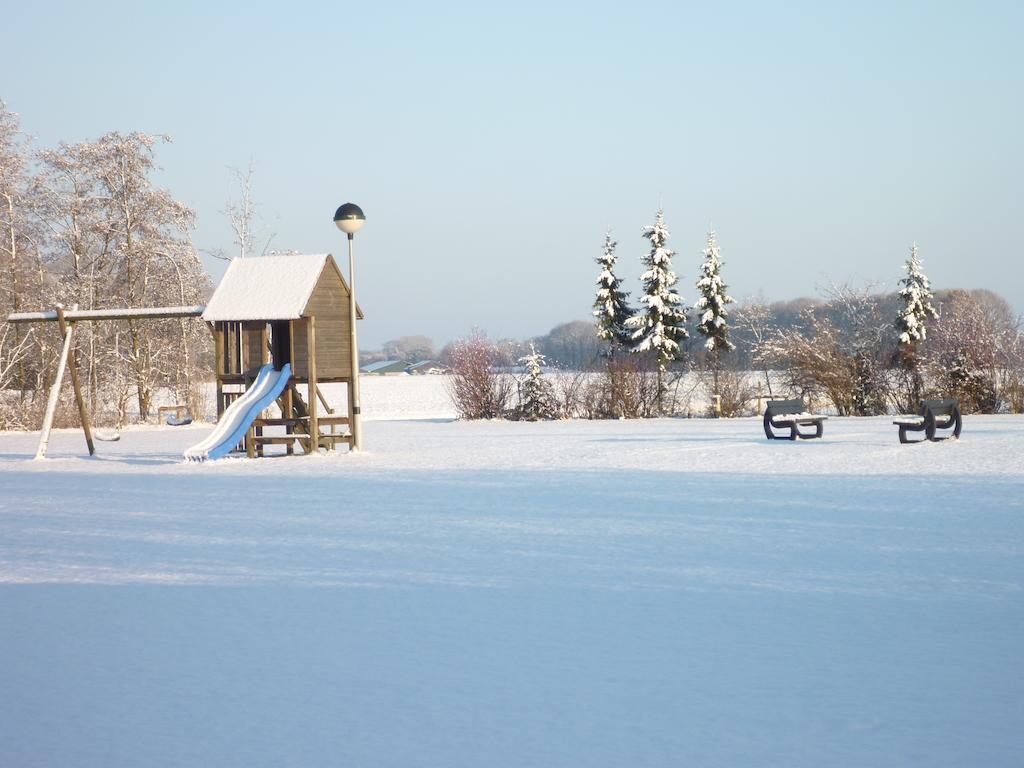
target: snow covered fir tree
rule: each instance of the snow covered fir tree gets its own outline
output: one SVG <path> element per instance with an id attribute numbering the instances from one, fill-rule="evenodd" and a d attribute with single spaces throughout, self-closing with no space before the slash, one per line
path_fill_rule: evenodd
<path id="1" fill-rule="evenodd" d="M 719 374 L 722 354 L 734 350 L 736 346 L 729 340 L 728 314 L 727 305 L 734 303 L 734 299 L 726 293 L 726 286 L 721 276 L 721 260 L 715 232 L 713 228 L 707 234 L 707 246 L 703 252 L 704 258 L 701 268 L 701 276 L 696 283 L 699 296 L 695 306 L 699 321 L 697 327 L 698 333 L 705 338 L 705 360 L 713 375 L 713 394 L 719 395 Z"/>
<path id="2" fill-rule="evenodd" d="M 527 378 L 520 385 L 520 403 L 516 415 L 521 420 L 529 421 L 552 420 L 558 417 L 559 409 L 552 385 L 543 375 L 542 367 L 546 356 L 537 352 L 532 342 L 530 343 L 530 354 L 520 358 L 518 362 L 526 368 Z"/>
<path id="3" fill-rule="evenodd" d="M 641 259 L 647 269 L 641 276 L 643 295 L 638 299 L 641 307 L 637 314 L 627 321 L 627 327 L 631 332 L 632 350 L 637 353 L 651 353 L 656 360 L 658 411 L 662 410 L 665 391 L 664 375 L 668 364 L 680 356 L 679 342 L 689 337 L 685 327 L 686 312 L 682 305 L 682 299 L 674 289 L 678 279 L 672 270 L 671 262 L 674 252 L 666 247 L 670 234 L 664 223 L 663 209 L 658 209 L 654 225 L 644 227 L 643 236 L 650 242 L 650 251 Z"/>
<path id="4" fill-rule="evenodd" d="M 904 266 L 907 275 L 899 281 L 900 287 L 898 293 L 902 306 L 896 318 L 895 325 L 898 334 L 899 362 L 907 377 L 908 383 L 907 401 L 904 405 L 907 410 L 914 410 L 922 395 L 924 385 L 920 369 L 919 346 L 927 337 L 926 320 L 938 318 L 938 313 L 932 303 L 933 297 L 929 280 L 923 271 L 916 243 L 913 243 L 909 257 Z"/>
<path id="5" fill-rule="evenodd" d="M 896 326 L 899 342 L 902 347 L 912 347 L 926 339 L 926 322 L 928 318 L 937 319 L 938 313 L 932 303 L 933 298 L 928 277 L 924 274 L 916 242 L 911 246 L 911 254 L 904 266 L 907 275 L 898 282 L 902 286 L 898 292 L 903 305 L 896 319 Z"/>
<path id="6" fill-rule="evenodd" d="M 596 331 L 598 338 L 608 343 L 608 355 L 613 357 L 615 348 L 620 346 L 627 347 L 631 342 L 631 333 L 625 325 L 634 314 L 627 301 L 628 293 L 621 289 L 621 280 L 615 274 L 616 256 L 615 251 L 617 244 L 612 238 L 610 230 L 606 233 L 602 254 L 596 260 L 601 269 L 597 282 L 597 289 L 592 313 L 596 320 Z"/>

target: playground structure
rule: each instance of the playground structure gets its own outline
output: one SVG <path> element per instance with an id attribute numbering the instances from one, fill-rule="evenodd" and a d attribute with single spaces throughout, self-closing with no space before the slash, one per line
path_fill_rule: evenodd
<path id="1" fill-rule="evenodd" d="M 58 322 L 64 340 L 44 418 L 36 458 L 45 456 L 65 372 L 70 371 L 78 411 L 90 456 L 95 453 L 92 431 L 72 353 L 75 324 L 82 321 L 202 317 L 211 327 L 215 348 L 217 426 L 207 438 L 184 453 L 187 459 L 200 460 L 223 456 L 242 445 L 249 457 L 262 456 L 267 444 L 283 444 L 290 455 L 297 443 L 307 455 L 345 443 L 353 449 L 353 426 L 358 409 L 353 320 L 363 315 L 351 302 L 351 292 L 331 254 L 315 254 L 233 260 L 207 306 L 133 308 L 80 311 L 76 308 L 11 314 L 6 318 L 11 323 Z M 332 408 L 319 385 L 325 383 L 346 383 L 347 396 L 344 409 Z M 281 411 L 280 417 L 264 417 L 264 412 L 276 401 Z M 266 434 L 268 428 L 283 428 L 283 434 Z"/>
<path id="2" fill-rule="evenodd" d="M 266 445 L 283 444 L 290 455 L 298 444 L 305 453 L 316 453 L 320 448 L 333 449 L 341 442 L 352 448 L 352 423 L 356 408 L 353 382 L 351 316 L 363 317 L 357 306 L 351 313 L 351 293 L 334 259 L 328 254 L 242 258 L 232 262 L 201 316 L 211 325 L 214 337 L 218 426 L 207 440 L 185 452 L 188 459 L 217 458 L 242 442 L 249 457 L 262 456 Z M 320 384 L 344 382 L 348 394 L 342 414 L 327 401 Z M 280 417 L 263 417 L 262 412 L 273 402 L 279 403 Z M 283 434 L 266 434 L 271 427 L 283 428 Z"/>
<path id="3" fill-rule="evenodd" d="M 65 373 L 70 370 L 76 404 L 90 457 L 95 454 L 95 446 L 88 413 L 82 393 L 76 364 L 71 354 L 73 346 L 74 332 L 77 322 L 109 320 L 136 320 L 193 317 L 199 316 L 205 308 L 201 305 L 172 307 L 124 308 L 97 310 L 78 310 L 77 305 L 66 311 L 62 305 L 58 305 L 54 310 L 11 314 L 5 319 L 11 323 L 57 322 L 63 339 L 62 348 L 54 381 L 51 387 L 42 425 L 40 438 L 35 458 L 43 458 L 46 453 Z"/>

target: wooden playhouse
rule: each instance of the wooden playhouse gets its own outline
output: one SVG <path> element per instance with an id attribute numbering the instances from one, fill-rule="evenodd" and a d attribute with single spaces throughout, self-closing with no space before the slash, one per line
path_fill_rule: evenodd
<path id="1" fill-rule="evenodd" d="M 351 291 L 332 256 L 327 253 L 238 259 L 232 261 L 201 316 L 212 328 L 215 345 L 216 399 L 218 420 L 234 400 L 242 396 L 264 365 L 272 365 L 277 372 L 290 364 L 291 376 L 277 401 L 281 416 L 266 418 L 266 411 L 253 421 L 243 440 L 248 456 L 262 455 L 265 444 L 283 444 L 291 454 L 296 443 L 308 454 L 321 448 L 334 449 L 339 442 L 352 446 L 352 418 L 355 411 L 352 362 Z M 339 408 L 331 405 L 322 388 L 323 384 L 347 384 L 344 402 Z M 357 306 L 357 317 L 364 317 Z"/>

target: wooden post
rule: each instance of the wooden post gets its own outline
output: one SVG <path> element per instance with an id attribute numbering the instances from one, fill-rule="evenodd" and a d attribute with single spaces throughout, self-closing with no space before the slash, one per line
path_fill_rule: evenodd
<path id="1" fill-rule="evenodd" d="M 37 448 L 36 459 L 45 457 L 55 412 L 72 343 L 73 327 L 70 327 L 64 335 L 64 342 L 54 381 L 51 388 L 41 430 L 40 440 Z M 59 311 L 62 307 L 58 305 Z"/>
<path id="2" fill-rule="evenodd" d="M 311 316 L 306 319 L 308 360 L 308 394 L 309 400 L 308 404 L 310 443 L 310 454 L 319 454 L 318 394 L 316 368 L 316 349 L 315 316 Z"/>
<path id="3" fill-rule="evenodd" d="M 295 374 L 297 362 L 296 359 L 295 332 L 296 320 L 290 320 L 288 324 L 290 358 L 291 356 L 293 375 Z"/>
<path id="4" fill-rule="evenodd" d="M 235 334 L 238 365 L 238 374 L 244 374 L 246 370 L 245 365 L 245 340 L 242 321 L 235 324 Z"/>
<path id="5" fill-rule="evenodd" d="M 286 388 L 283 394 L 283 403 L 282 414 L 285 419 L 294 419 L 294 412 L 292 388 L 295 383 L 289 383 Z M 285 424 L 285 431 L 286 435 L 292 435 L 294 431 L 294 427 L 291 423 Z M 286 455 L 292 455 L 294 451 L 294 447 L 292 442 L 286 443 Z"/>
<path id="6" fill-rule="evenodd" d="M 70 353 L 70 371 L 74 393 L 82 427 L 90 456 L 95 455 L 95 447 L 93 441 L 88 414 L 82 394 L 79 380 L 74 352 Z M 58 305 L 57 309 L 58 321 L 62 334 L 67 337 L 71 335 L 74 323 L 67 323 L 64 316 L 63 308 Z M 77 305 L 73 308 L 77 310 Z"/>
<path id="7" fill-rule="evenodd" d="M 264 323 L 262 327 L 261 336 L 261 361 L 264 366 L 270 362 L 270 356 L 269 337 L 266 323 Z"/>
<path id="8" fill-rule="evenodd" d="M 223 401 L 223 387 L 222 380 L 224 373 L 223 334 L 220 321 L 212 324 L 211 329 L 214 339 L 215 361 L 216 395 L 216 408 L 218 420 L 219 420 L 224 410 Z"/>
<path id="9" fill-rule="evenodd" d="M 294 418 L 294 406 L 292 389 L 295 385 L 294 338 L 294 320 L 288 320 L 288 336 L 289 352 L 292 371 L 292 380 L 285 389 L 285 406 L 283 414 L 285 418 L 290 419 Z M 286 455 L 293 455 L 294 451 L 294 445 L 291 441 L 286 444 Z M 285 428 L 287 436 L 293 434 L 294 428 L 293 424 L 288 424 Z M 279 348 L 281 347 L 275 340 L 275 346 Z"/>

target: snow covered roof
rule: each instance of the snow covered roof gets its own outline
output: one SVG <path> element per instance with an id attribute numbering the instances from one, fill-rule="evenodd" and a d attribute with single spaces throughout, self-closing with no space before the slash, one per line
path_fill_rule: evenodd
<path id="1" fill-rule="evenodd" d="M 329 254 L 302 254 L 297 255 L 239 258 L 232 261 L 207 305 L 202 317 L 205 321 L 289 320 L 301 317 L 327 261 Z"/>

